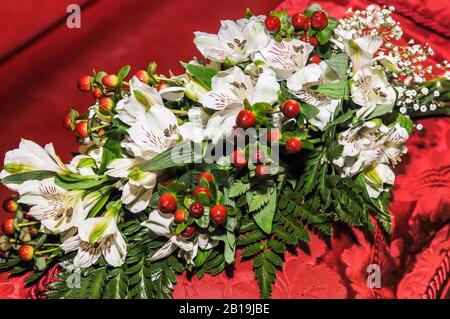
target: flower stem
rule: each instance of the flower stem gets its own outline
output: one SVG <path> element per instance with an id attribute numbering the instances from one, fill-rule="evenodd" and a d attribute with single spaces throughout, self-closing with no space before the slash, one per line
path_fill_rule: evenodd
<path id="1" fill-rule="evenodd" d="M 35 252 L 35 255 L 40 255 L 48 253 L 50 253 L 59 249 L 59 246 L 57 247 L 45 250 L 43 250 Z"/>
<path id="2" fill-rule="evenodd" d="M 40 223 L 37 221 L 30 221 L 32 222 L 20 223 L 16 225 L 19 227 L 24 227 L 34 225 Z"/>
<path id="3" fill-rule="evenodd" d="M 180 110 L 170 109 L 168 109 L 172 112 L 177 115 L 183 116 L 187 116 L 188 115 L 188 111 Z"/>

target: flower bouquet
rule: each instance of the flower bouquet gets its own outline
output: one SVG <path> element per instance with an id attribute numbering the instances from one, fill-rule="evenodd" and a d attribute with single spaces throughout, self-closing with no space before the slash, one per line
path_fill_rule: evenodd
<path id="1" fill-rule="evenodd" d="M 270 297 L 272 285 L 288 248 L 303 245 L 309 241 L 309 230 L 332 236 L 333 224 L 344 223 L 372 231 L 376 222 L 390 235 L 389 191 L 396 178 L 393 169 L 407 151 L 405 142 L 415 129 L 421 130 L 414 118 L 449 115 L 450 86 L 447 62 L 434 66 L 426 64 L 432 48 L 403 40 L 401 26 L 391 18 L 392 8 L 370 6 L 364 11 L 350 11 L 339 21 L 316 5 L 289 17 L 285 11 L 271 12 L 269 16 L 254 16 L 248 9 L 243 19 L 222 21 L 218 34 L 196 32 L 194 42 L 203 57 L 183 64 L 186 74 L 165 76 L 157 73 L 155 62 L 129 77 L 130 66 L 124 66 L 116 73 L 96 72 L 78 79 L 79 90 L 93 93 L 94 101 L 85 115 L 72 108 L 64 118 L 63 127 L 74 132 L 81 146 L 70 163 L 62 163 L 51 144 L 42 147 L 29 140 L 22 140 L 18 149 L 7 152 L 0 177 L 3 184 L 16 193 L 4 202 L 4 209 L 16 215 L 2 223 L 0 268 L 14 275 L 32 271 L 25 281 L 31 284 L 50 272 L 56 279 L 46 287 L 46 296 L 53 298 L 170 298 L 177 274 L 186 271 L 201 278 L 205 274 L 218 274 L 234 264 L 237 258 L 252 259 L 254 272 L 263 298 Z"/>

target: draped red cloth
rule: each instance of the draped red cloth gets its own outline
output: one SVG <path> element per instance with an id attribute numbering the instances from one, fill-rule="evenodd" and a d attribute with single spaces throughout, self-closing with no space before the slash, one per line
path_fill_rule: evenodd
<path id="1" fill-rule="evenodd" d="M 43 144 L 53 140 L 58 153 L 67 160 L 71 151 L 77 149 L 70 132 L 63 132 L 58 124 L 69 106 L 76 105 L 82 110 L 86 109 L 90 99 L 75 90 L 75 79 L 92 68 L 116 71 L 123 63 L 129 63 L 137 68 L 145 65 L 151 59 L 157 60 L 163 73 L 172 68 L 175 72 L 182 71 L 176 61 L 186 60 L 197 53 L 192 43 L 192 32 L 198 30 L 213 32 L 217 30 L 220 19 L 241 17 L 247 5 L 256 13 L 266 13 L 277 5 L 279 1 L 214 2 L 204 0 L 160 2 L 131 0 L 127 1 L 78 1 L 82 6 L 82 27 L 79 31 L 66 29 L 63 19 L 66 5 L 75 1 L 61 1 L 55 6 L 48 1 L 41 1 L 34 7 L 31 2 L 3 1 L 0 16 L 5 34 L 0 45 L 0 72 L 3 80 L 1 90 L 3 101 L 0 121 L 3 133 L 0 137 L 0 153 L 16 147 L 21 136 Z M 371 233 L 339 224 L 334 227 L 334 236 L 328 239 L 311 231 L 311 242 L 307 247 L 285 255 L 285 264 L 277 276 L 273 291 L 273 298 L 450 298 L 450 150 L 450 118 L 422 120 L 424 130 L 414 133 L 407 143 L 409 152 L 398 167 L 391 208 L 394 219 L 392 236 L 388 239 L 379 228 Z M 395 17 L 404 29 L 406 38 L 412 38 L 421 43 L 428 42 L 436 52 L 434 59 L 438 61 L 449 58 L 448 48 L 450 35 L 449 8 L 444 1 L 393 0 L 387 3 L 396 7 Z M 259 292 L 249 261 L 239 261 L 231 274 L 206 275 L 200 280 L 180 275 L 174 293 L 174 298 L 258 298 Z M 40 290 L 49 279 L 43 280 L 39 286 L 24 288 L 23 277 L 9 278 L 4 273 L 0 277 L 0 298 L 27 298 L 40 296 Z M 348 7 L 361 9 L 372 3 L 384 4 L 388 1 L 335 0 L 331 1 L 317 1 L 334 16 L 341 17 Z M 370 289 L 367 284 L 367 267 L 371 264 L 379 264 L 381 271 L 381 288 Z M 287 0 L 278 5 L 278 9 L 287 9 L 291 15 L 303 10 L 313 1 Z M 39 13 L 30 20 L 30 12 Z M 1 194 L 6 197 L 7 192 L 3 187 Z M 26 23 L 27 28 L 15 21 Z"/>

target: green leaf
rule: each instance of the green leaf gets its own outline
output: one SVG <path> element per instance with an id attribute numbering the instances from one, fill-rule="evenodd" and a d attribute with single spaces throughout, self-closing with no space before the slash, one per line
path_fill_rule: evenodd
<path id="1" fill-rule="evenodd" d="M 29 172 L 14 174 L 6 177 L 1 180 L 3 184 L 21 184 L 24 182 L 28 180 L 41 180 L 52 177 L 58 175 L 54 172 L 50 171 L 31 171 Z"/>
<path id="2" fill-rule="evenodd" d="M 265 257 L 267 256 L 265 254 L 261 254 L 256 257 L 253 261 L 253 265 L 254 273 L 260 288 L 261 297 L 265 299 L 270 298 L 272 290 L 272 284 L 274 283 L 275 279 L 276 270 L 274 265 L 269 261 Z"/>
<path id="3" fill-rule="evenodd" d="M 342 81 L 338 82 L 335 82 L 323 84 L 320 84 L 312 88 L 315 92 L 328 96 L 335 99 L 345 99 L 345 100 L 349 98 L 349 93 L 348 82 L 346 81 Z"/>
<path id="4" fill-rule="evenodd" d="M 329 123 L 324 127 L 324 131 L 328 130 L 330 127 L 336 125 L 344 123 L 351 119 L 353 116 L 357 111 L 357 109 L 353 109 L 341 115 L 333 121 Z"/>
<path id="5" fill-rule="evenodd" d="M 104 294 L 103 298 L 108 299 L 125 299 L 127 296 L 128 285 L 127 282 L 127 276 L 122 268 L 114 268 L 108 275 L 108 280 L 104 289 Z"/>
<path id="6" fill-rule="evenodd" d="M 118 76 L 119 82 L 122 82 L 125 77 L 129 74 L 131 67 L 128 65 L 126 65 L 122 67 L 118 72 Z"/>
<path id="7" fill-rule="evenodd" d="M 392 112 L 393 108 L 394 105 L 378 104 L 375 108 L 370 114 L 367 118 L 367 120 L 368 120 L 379 117 L 387 113 L 388 113 Z"/>
<path id="8" fill-rule="evenodd" d="M 186 63 L 182 63 L 183 67 L 203 86 L 207 89 L 211 91 L 211 81 L 214 76 L 218 73 L 218 70 L 211 68 L 208 67 L 191 64 Z"/>
<path id="9" fill-rule="evenodd" d="M 319 114 L 319 109 L 316 107 L 310 104 L 302 102 L 301 105 L 301 111 L 304 116 L 308 119 L 311 119 L 315 117 Z"/>
<path id="10" fill-rule="evenodd" d="M 321 45 L 324 45 L 328 43 L 333 31 L 329 28 L 328 27 L 320 31 L 316 34 L 317 39 Z"/>
<path id="11" fill-rule="evenodd" d="M 153 105 L 151 101 L 147 98 L 145 94 L 139 90 L 135 90 L 137 89 L 133 90 L 133 93 L 137 101 L 148 109 L 150 109 L 152 106 Z"/>
<path id="12" fill-rule="evenodd" d="M 268 201 L 267 205 L 254 215 L 254 219 L 256 223 L 265 233 L 270 234 L 272 230 L 272 225 L 274 216 L 276 211 L 277 201 L 277 193 L 275 189 L 273 189 L 268 200 Z"/>
<path id="13" fill-rule="evenodd" d="M 400 114 L 399 114 L 396 120 L 396 122 L 398 122 L 400 126 L 406 129 L 409 135 L 413 134 L 412 133 L 413 127 L 413 122 L 410 118 L 404 115 Z"/>
<path id="14" fill-rule="evenodd" d="M 347 77 L 347 73 L 349 57 L 346 53 L 339 53 L 329 59 L 326 59 L 325 61 L 330 69 L 331 69 L 337 74 L 340 79 L 346 79 Z"/>
<path id="15" fill-rule="evenodd" d="M 96 179 L 90 179 L 82 180 L 74 182 L 69 182 L 65 181 L 58 176 L 55 179 L 55 184 L 65 189 L 66 190 L 84 190 L 95 187 L 99 186 L 106 182 L 106 178 L 100 177 L 102 178 Z"/>
<path id="16" fill-rule="evenodd" d="M 106 269 L 107 268 L 104 267 L 97 269 L 94 272 L 93 280 L 92 280 L 90 288 L 90 292 L 88 296 L 89 299 L 98 299 L 102 297 L 103 291 L 105 285 L 106 275 Z"/>
<path id="17" fill-rule="evenodd" d="M 102 160 L 102 162 L 99 170 L 99 174 L 103 174 L 105 171 L 108 164 L 113 160 L 118 158 L 122 158 L 121 147 L 122 134 L 117 131 L 115 132 L 109 136 L 106 142 L 103 147 Z"/>
<path id="18" fill-rule="evenodd" d="M 185 141 L 180 143 L 158 155 L 142 166 L 142 170 L 147 171 L 158 171 L 172 167 L 183 166 L 187 164 L 196 163 L 201 161 L 202 155 L 196 147 L 197 144 L 195 144 L 190 141 Z"/>
<path id="19" fill-rule="evenodd" d="M 247 247 L 243 250 L 241 254 L 241 258 L 246 258 L 251 257 L 260 253 L 264 250 L 264 248 L 260 243 L 256 243 Z"/>
<path id="20" fill-rule="evenodd" d="M 229 197 L 231 198 L 239 196 L 243 194 L 249 190 L 251 185 L 250 183 L 245 183 L 241 181 L 243 180 L 238 179 L 230 186 L 229 193 Z"/>

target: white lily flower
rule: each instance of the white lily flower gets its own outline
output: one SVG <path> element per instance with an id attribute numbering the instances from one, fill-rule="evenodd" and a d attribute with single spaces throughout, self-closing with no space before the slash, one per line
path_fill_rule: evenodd
<path id="1" fill-rule="evenodd" d="M 341 172 L 341 177 L 350 177 L 364 171 L 369 194 L 378 196 L 380 192 L 384 190 L 384 185 L 391 185 L 394 179 L 394 175 L 391 168 L 400 162 L 400 157 L 407 152 L 405 143 L 409 136 L 406 130 L 397 123 L 390 128 L 382 124 L 380 120 L 374 120 L 366 122 L 360 126 L 350 128 L 339 135 L 338 139 L 338 143 L 343 146 L 343 151 L 340 157 L 333 162 Z M 378 189 L 378 193 L 374 192 Z"/>
<path id="2" fill-rule="evenodd" d="M 266 65 L 272 69 L 276 74 L 277 78 L 280 80 L 285 80 L 291 76 L 295 72 L 305 67 L 308 61 L 309 55 L 314 49 L 312 45 L 301 41 L 297 39 L 285 40 L 278 42 L 273 39 L 271 39 L 270 43 L 263 49 L 259 52 L 261 56 L 256 56 L 254 60 L 260 59 L 265 61 Z"/>
<path id="3" fill-rule="evenodd" d="M 77 255 L 74 259 L 74 266 L 78 268 L 86 268 L 91 266 L 97 262 L 99 258 L 103 255 L 107 263 L 114 267 L 119 267 L 123 265 L 126 257 L 126 244 L 124 239 L 117 226 L 114 215 L 107 214 L 103 217 L 87 218 L 79 228 L 78 234 L 69 238 L 62 243 L 61 248 L 66 252 L 77 251 Z"/>
<path id="4" fill-rule="evenodd" d="M 268 44 L 270 37 L 261 19 L 252 16 L 246 23 L 239 19 L 239 24 L 234 21 L 228 20 L 221 21 L 221 25 L 218 35 L 201 32 L 195 32 L 195 37 L 194 42 L 198 49 L 204 57 L 217 62 L 232 64 L 248 61 L 251 55 L 262 49 Z"/>
<path id="5" fill-rule="evenodd" d="M 274 75 L 268 72 L 263 72 L 257 79 L 255 84 L 252 79 L 243 73 L 239 67 L 234 67 L 225 71 L 219 72 L 212 80 L 212 90 L 201 96 L 199 103 L 206 107 L 217 111 L 210 117 L 206 127 L 205 135 L 216 143 L 222 137 L 230 133 L 232 128 L 235 124 L 236 118 L 239 112 L 244 109 L 244 101 L 246 98 L 251 105 L 258 102 L 273 103 L 277 100 L 277 95 L 280 87 Z"/>
<path id="6" fill-rule="evenodd" d="M 140 224 L 150 229 L 154 234 L 168 238 L 168 242 L 161 247 L 150 259 L 152 261 L 158 260 L 166 257 L 173 253 L 175 250 L 180 249 L 179 255 L 185 259 L 188 264 L 192 264 L 197 254 L 199 248 L 205 250 L 209 250 L 216 246 L 219 242 L 212 240 L 210 240 L 207 234 L 199 234 L 193 239 L 185 239 L 180 235 L 173 235 L 170 230 L 170 225 L 174 219 L 173 214 L 164 214 L 157 210 L 155 210 L 150 213 L 148 220 Z"/>
<path id="7" fill-rule="evenodd" d="M 394 106 L 396 99 L 396 93 L 392 86 L 390 86 L 385 73 L 381 68 L 366 67 L 355 73 L 350 88 L 352 101 L 362 107 L 355 114 L 360 118 L 365 118 L 373 112 L 377 106 L 381 105 L 392 108 Z"/>
<path id="8" fill-rule="evenodd" d="M 196 143 L 199 143 L 204 140 L 205 136 L 205 129 L 208 122 L 209 116 L 204 110 L 203 108 L 197 107 L 193 107 L 188 110 L 188 119 L 190 120 L 183 124 L 179 127 L 179 131 L 183 138 L 190 140 Z"/>
<path id="9" fill-rule="evenodd" d="M 55 184 L 54 178 L 50 178 L 40 181 L 32 180 L 24 182 L 18 189 L 20 196 L 19 203 L 31 206 L 29 214 L 41 222 L 42 225 L 53 232 L 62 232 L 74 227 L 78 227 L 85 218 L 89 212 L 101 197 L 101 193 L 93 192 L 84 197 L 85 192 L 81 190 L 74 190 L 68 191 Z"/>
<path id="10" fill-rule="evenodd" d="M 354 73 L 358 71 L 367 66 L 371 65 L 375 54 L 383 43 L 383 39 L 379 36 L 369 35 L 355 39 L 353 39 L 353 33 L 349 31 L 343 30 L 335 30 L 335 34 L 336 38 L 332 40 L 338 47 L 348 54 L 352 62 L 353 68 Z"/>
<path id="11" fill-rule="evenodd" d="M 48 144 L 43 148 L 41 146 L 30 140 L 22 139 L 18 147 L 20 148 L 9 151 L 5 154 L 4 167 L 0 174 L 0 179 L 3 179 L 8 176 L 16 174 L 34 171 L 50 171 L 59 174 L 63 174 L 68 172 L 68 169 L 56 154 L 52 143 Z M 19 184 L 7 183 L 3 183 L 11 190 L 17 191 Z"/>
<path id="12" fill-rule="evenodd" d="M 327 96 L 318 94 L 310 90 L 309 91 L 309 86 L 314 84 L 329 83 L 339 81 L 337 75 L 330 69 L 326 63 L 322 61 L 320 64 L 309 64 L 297 71 L 288 78 L 286 83 L 289 90 L 298 96 L 302 101 L 317 107 L 319 112 L 315 117 L 309 120 L 309 122 L 318 128 L 322 129 L 332 120 L 336 107 L 340 104 L 340 99 L 333 99 Z"/>

